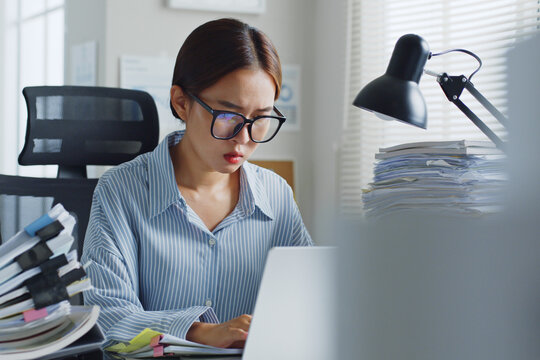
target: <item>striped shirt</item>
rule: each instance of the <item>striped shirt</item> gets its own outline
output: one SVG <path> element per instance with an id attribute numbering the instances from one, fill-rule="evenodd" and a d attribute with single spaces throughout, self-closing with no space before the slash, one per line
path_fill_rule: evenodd
<path id="1" fill-rule="evenodd" d="M 101 177 L 94 193 L 91 213 L 84 244 L 82 262 L 88 264 L 87 272 L 95 289 L 84 294 L 85 303 L 101 305 L 99 324 L 106 336 L 106 346 L 113 341 L 128 341 L 146 327 L 183 338 L 194 321 L 200 321 L 216 323 L 225 321 L 253 311 L 267 253 L 273 246 L 310 246 L 312 241 L 304 225 L 290 188 L 284 180 L 273 172 L 246 162 L 241 168 L 239 200 L 233 211 L 211 232 L 196 213 L 189 207 L 178 189 L 168 148 L 181 141 L 183 130 L 172 133 L 152 151 L 108 171 Z"/>

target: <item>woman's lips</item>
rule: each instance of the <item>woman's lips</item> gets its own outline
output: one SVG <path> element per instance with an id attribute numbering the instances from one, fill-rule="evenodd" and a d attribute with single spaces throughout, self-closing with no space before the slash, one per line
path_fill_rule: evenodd
<path id="1" fill-rule="evenodd" d="M 231 152 L 224 155 L 225 160 L 231 164 L 237 164 L 242 160 L 243 156 L 243 154 L 236 152 Z"/>

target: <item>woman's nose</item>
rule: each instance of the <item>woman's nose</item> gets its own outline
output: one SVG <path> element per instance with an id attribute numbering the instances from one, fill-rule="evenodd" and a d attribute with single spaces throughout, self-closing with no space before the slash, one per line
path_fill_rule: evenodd
<path id="1" fill-rule="evenodd" d="M 234 138 L 231 139 L 236 142 L 241 144 L 245 144 L 249 142 L 250 140 L 249 134 L 248 131 L 248 126 L 246 123 Z M 236 126 L 241 126 L 241 124 L 240 124 Z"/>

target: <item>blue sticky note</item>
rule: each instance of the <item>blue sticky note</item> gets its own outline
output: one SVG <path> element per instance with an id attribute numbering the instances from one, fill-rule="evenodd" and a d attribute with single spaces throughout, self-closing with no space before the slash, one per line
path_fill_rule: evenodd
<path id="1" fill-rule="evenodd" d="M 24 228 L 25 232 L 29 235 L 33 237 L 36 236 L 36 231 L 37 231 L 50 224 L 54 221 L 53 220 L 48 214 L 45 214 Z"/>

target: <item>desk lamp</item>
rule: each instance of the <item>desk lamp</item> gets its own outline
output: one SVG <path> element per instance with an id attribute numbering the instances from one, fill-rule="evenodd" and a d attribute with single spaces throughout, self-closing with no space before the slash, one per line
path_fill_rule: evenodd
<path id="1" fill-rule="evenodd" d="M 434 54 L 430 52 L 428 44 L 422 37 L 412 34 L 408 34 L 403 36 L 397 41 L 385 74 L 367 84 L 358 94 L 353 102 L 354 106 L 373 112 L 377 116 L 385 120 L 398 120 L 425 129 L 427 124 L 427 110 L 424 98 L 421 93 L 418 84 L 423 72 L 436 78 L 449 101 L 453 103 L 500 149 L 504 151 L 505 143 L 459 99 L 464 89 L 468 90 L 502 125 L 506 126 L 507 120 L 474 86 L 470 81 L 474 74 L 479 70 L 482 65 L 481 59 L 472 52 L 462 49 L 454 49 Z M 423 68 L 429 58 L 456 51 L 465 53 L 472 56 L 479 62 L 479 66 L 468 78 L 464 75 L 456 76 L 450 76 L 446 73 L 438 74 Z"/>

